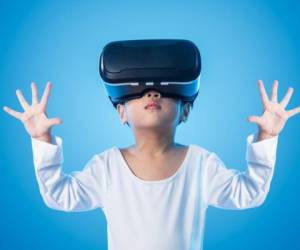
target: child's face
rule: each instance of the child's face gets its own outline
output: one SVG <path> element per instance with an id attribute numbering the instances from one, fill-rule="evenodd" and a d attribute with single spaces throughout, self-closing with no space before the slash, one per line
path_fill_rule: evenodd
<path id="1" fill-rule="evenodd" d="M 182 105 L 182 101 L 180 100 L 167 97 L 161 97 L 160 93 L 154 90 L 150 90 L 141 97 L 127 101 L 124 105 L 118 103 L 117 109 L 122 123 L 128 122 L 129 126 L 132 128 L 157 128 L 155 129 L 164 128 L 168 128 L 168 129 L 176 127 L 183 116 L 187 117 L 189 112 L 189 105 Z M 146 107 L 150 102 L 154 102 L 158 105 L 156 108 L 152 108 Z"/>

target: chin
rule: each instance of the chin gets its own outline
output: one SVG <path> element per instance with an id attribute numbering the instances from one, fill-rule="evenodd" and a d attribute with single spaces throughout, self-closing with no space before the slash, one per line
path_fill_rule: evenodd
<path id="1" fill-rule="evenodd" d="M 141 128 L 145 129 L 150 128 L 148 129 L 158 128 L 156 129 L 161 128 L 166 128 L 166 127 L 168 128 L 172 126 L 170 123 L 169 126 L 167 122 L 163 122 L 160 120 L 153 120 L 151 121 L 145 121 L 142 123 L 136 124 L 135 127 L 137 128 Z"/>

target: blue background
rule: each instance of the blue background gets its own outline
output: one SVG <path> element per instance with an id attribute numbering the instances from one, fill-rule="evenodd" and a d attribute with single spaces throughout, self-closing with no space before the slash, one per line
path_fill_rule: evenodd
<path id="1" fill-rule="evenodd" d="M 175 141 L 186 144 L 194 143 L 217 153 L 229 168 L 246 169 L 245 154 L 247 135 L 257 131 L 257 126 L 247 121 L 248 115 L 261 115 L 262 108 L 257 83 L 257 79 L 263 79 L 269 95 L 274 78 L 279 80 L 279 101 L 283 97 L 289 86 L 294 87 L 294 93 L 287 109 L 300 105 L 300 24 L 299 19 L 300 7 L 298 1 L 257 1 L 99 1 L 2 1 L 0 7 L 0 81 L 1 85 L 0 100 L 1 109 L 5 105 L 22 112 L 15 93 L 17 87 L 22 90 L 27 100 L 31 103 L 30 81 L 36 81 L 41 98 L 47 79 L 53 83 L 48 105 L 48 117 L 61 117 L 63 124 L 52 129 L 53 134 L 62 136 L 64 145 L 64 171 L 69 172 L 81 169 L 91 156 L 113 146 L 124 147 L 134 142 L 129 127 L 121 125 L 118 115 L 107 97 L 98 72 L 99 56 L 104 44 L 116 40 L 155 38 L 180 38 L 192 40 L 200 49 L 203 65 L 200 91 L 187 123 L 179 125 Z M 50 209 L 43 203 L 34 174 L 30 137 L 24 129 L 22 123 L 1 110 L 0 115 L 1 136 L 0 181 L 0 231 L 0 249 L 107 249 L 106 221 L 101 209 L 83 213 L 67 213 Z M 279 137 L 276 167 L 269 194 L 264 204 L 258 208 L 240 211 L 232 211 L 208 208 L 204 244 L 204 250 L 228 249 L 233 250 L 264 249 L 299 249 L 300 212 L 300 159 L 299 155 L 300 127 L 300 114 L 289 120 Z"/>

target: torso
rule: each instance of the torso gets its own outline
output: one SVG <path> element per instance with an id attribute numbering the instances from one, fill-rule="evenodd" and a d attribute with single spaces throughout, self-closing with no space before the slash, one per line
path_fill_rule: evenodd
<path id="1" fill-rule="evenodd" d="M 182 164 L 186 156 L 188 150 L 188 146 L 183 145 L 179 145 L 178 147 L 173 150 L 169 153 L 159 159 L 154 159 L 150 157 L 146 157 L 140 158 L 136 157 L 133 153 L 131 153 L 129 148 L 119 149 L 123 157 L 131 171 L 134 175 L 143 180 L 149 181 L 153 181 L 165 179 L 175 174 Z"/>

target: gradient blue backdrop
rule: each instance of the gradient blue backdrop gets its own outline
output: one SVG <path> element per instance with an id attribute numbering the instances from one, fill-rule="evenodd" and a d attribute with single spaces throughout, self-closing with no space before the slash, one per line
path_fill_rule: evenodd
<path id="1" fill-rule="evenodd" d="M 121 147 L 134 143 L 130 128 L 121 125 L 117 114 L 105 94 L 98 72 L 99 55 L 104 45 L 112 40 L 155 38 L 180 38 L 193 40 L 202 52 L 203 67 L 200 92 L 187 123 L 178 127 L 176 141 L 187 144 L 194 143 L 217 153 L 229 168 L 245 169 L 246 135 L 257 131 L 257 125 L 247 122 L 247 116 L 261 113 L 261 103 L 256 81 L 262 78 L 269 94 L 274 79 L 279 79 L 279 101 L 291 85 L 295 90 L 287 109 L 300 105 L 300 28 L 299 17 L 300 9 L 298 1 L 260 1 L 256 0 L 238 1 L 92 1 L 8 1 L 2 0 L 0 4 L 0 81 L 1 85 L 0 100 L 1 110 L 4 105 L 22 111 L 14 92 L 19 87 L 27 99 L 31 102 L 30 81 L 36 81 L 40 96 L 48 79 L 53 85 L 48 105 L 48 117 L 60 117 L 65 123 L 52 129 L 53 134 L 62 136 L 64 145 L 64 171 L 69 172 L 82 169 L 91 156 L 115 145 Z M 101 210 L 79 213 L 66 213 L 50 209 L 43 203 L 34 174 L 30 137 L 25 131 L 22 123 L 0 110 L 1 137 L 0 152 L 0 200 L 0 249 L 92 249 L 107 249 L 106 220 Z M 262 207 L 241 211 L 232 211 L 209 208 L 207 214 L 204 250 L 228 249 L 232 250 L 299 249 L 300 174 L 300 115 L 291 118 L 279 137 L 276 168 L 268 197 Z"/>

